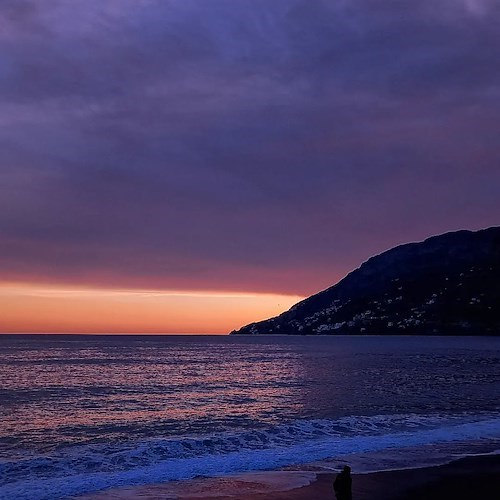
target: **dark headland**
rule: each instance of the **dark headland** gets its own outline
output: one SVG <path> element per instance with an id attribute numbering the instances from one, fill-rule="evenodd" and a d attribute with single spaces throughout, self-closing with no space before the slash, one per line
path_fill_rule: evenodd
<path id="1" fill-rule="evenodd" d="M 371 258 L 335 285 L 296 304 L 289 310 L 276 317 L 247 325 L 230 334 L 280 334 L 303 335 L 381 334 L 458 335 L 500 335 L 500 226 L 473 232 L 465 230 L 447 233 L 429 238 L 422 242 L 401 245 Z"/>

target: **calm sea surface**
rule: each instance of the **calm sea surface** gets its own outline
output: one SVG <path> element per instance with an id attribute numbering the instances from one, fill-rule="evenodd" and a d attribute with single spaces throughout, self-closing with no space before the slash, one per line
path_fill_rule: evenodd
<path id="1" fill-rule="evenodd" d="M 312 463 L 333 468 L 348 461 L 357 472 L 444 462 L 462 454 L 494 452 L 500 448 L 500 338 L 358 337 L 74 336 L 4 336 L 0 336 L 0 499 L 55 499 L 106 488 L 249 470 L 268 469 Z"/>

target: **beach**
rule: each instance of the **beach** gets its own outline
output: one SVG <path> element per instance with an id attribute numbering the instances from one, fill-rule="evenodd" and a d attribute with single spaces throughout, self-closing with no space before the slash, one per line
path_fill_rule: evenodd
<path id="1" fill-rule="evenodd" d="M 152 500 L 161 499 L 168 500 L 181 499 L 200 500 L 204 499 L 219 500 L 227 499 L 250 500 L 289 500 L 334 499 L 332 484 L 336 474 L 322 471 L 300 471 L 286 470 L 243 474 L 217 478 L 201 478 L 188 481 L 175 481 L 163 484 L 114 489 L 98 493 L 76 497 L 80 500 Z M 500 455 L 488 455 L 463 458 L 444 465 L 431 467 L 359 474 L 353 474 L 353 500 L 440 500 L 446 497 L 455 500 L 494 499 L 500 490 Z"/>

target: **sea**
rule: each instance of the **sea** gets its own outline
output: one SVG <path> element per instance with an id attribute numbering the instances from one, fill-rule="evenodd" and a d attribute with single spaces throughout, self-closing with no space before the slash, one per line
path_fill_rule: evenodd
<path id="1" fill-rule="evenodd" d="M 0 335 L 0 499 L 43 500 L 66 498 L 109 488 L 148 484 L 205 476 L 221 476 L 240 472 L 312 467 L 335 470 L 348 463 L 355 473 L 436 465 L 467 455 L 499 453 L 500 446 L 500 337 L 338 336 L 164 336 Z"/>

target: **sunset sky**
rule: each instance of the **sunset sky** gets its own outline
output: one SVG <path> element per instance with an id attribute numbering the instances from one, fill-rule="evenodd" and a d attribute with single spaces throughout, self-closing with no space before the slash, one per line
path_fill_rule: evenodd
<path id="1" fill-rule="evenodd" d="M 331 285 L 370 256 L 398 244 L 458 228 L 477 229 L 500 223 L 500 2 L 496 0 L 336 0 L 2 0 L 0 12 L 0 332 L 78 332 L 225 333 L 244 324 L 280 313 L 302 298 Z"/>

